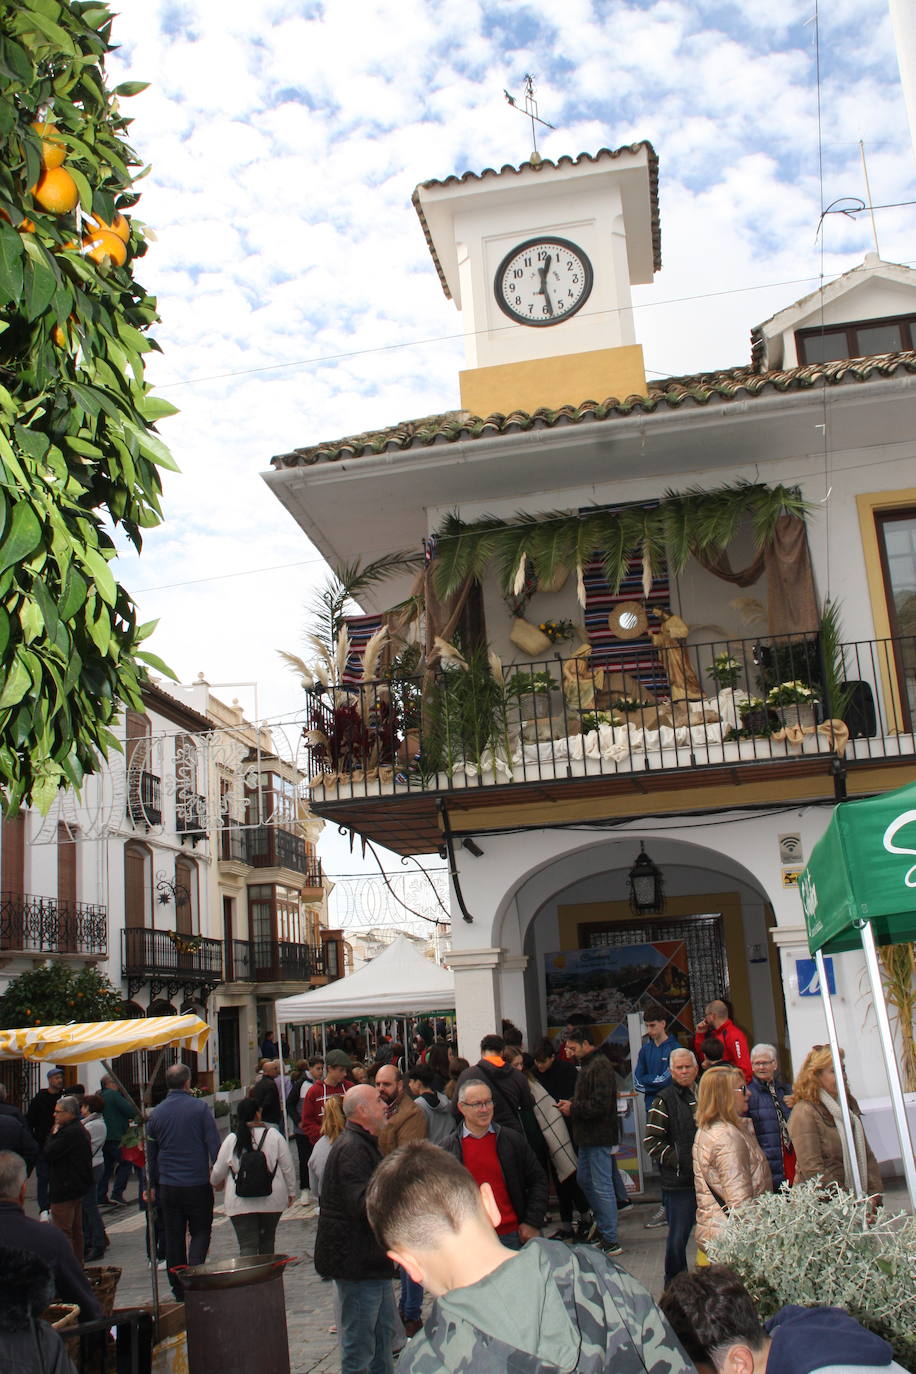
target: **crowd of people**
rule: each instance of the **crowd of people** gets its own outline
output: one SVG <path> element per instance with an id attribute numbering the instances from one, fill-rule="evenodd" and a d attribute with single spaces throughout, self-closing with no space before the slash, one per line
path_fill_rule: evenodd
<path id="1" fill-rule="evenodd" d="M 658 1172 L 667 1242 L 660 1304 L 615 1262 L 623 1252 L 618 1219 L 633 1204 L 619 1166 L 618 1063 L 594 1026 L 570 1024 L 558 1042 L 542 1040 L 528 1053 L 515 1026 L 482 1037 L 477 1062 L 469 1063 L 445 1037 L 382 1043 L 370 1064 L 354 1042 L 288 1065 L 288 1046 L 265 1035 L 257 1075 L 222 1141 L 210 1107 L 191 1093 L 191 1069 L 179 1063 L 166 1070 L 166 1094 L 145 1121 L 145 1151 L 136 1162 L 127 1147 L 136 1109 L 109 1077 L 98 1094 L 64 1093 L 62 1072 L 53 1069 L 23 1117 L 0 1096 L 0 1270 L 7 1250 L 29 1252 L 48 1268 L 58 1296 L 77 1302 L 85 1320 L 100 1315 L 82 1266 L 103 1255 L 108 1242 L 99 1206 L 121 1204 L 132 1169 L 138 1173 L 138 1200 L 154 1216 L 149 1262 L 167 1267 L 174 1297 L 182 1299 L 182 1267 L 207 1260 L 217 1192 L 243 1255 L 274 1253 L 280 1216 L 298 1199 L 317 1220 L 313 1262 L 320 1277 L 334 1282 L 342 1374 L 390 1374 L 399 1348 L 398 1369 L 418 1374 L 486 1368 L 598 1370 L 762 1374 L 769 1360 L 785 1374 L 821 1367 L 793 1361 L 792 1350 L 818 1338 L 817 1321 L 789 1318 L 764 1332 L 736 1276 L 708 1261 L 707 1250 L 729 1213 L 767 1192 L 810 1177 L 851 1189 L 855 1165 L 871 1197 L 880 1201 L 881 1180 L 852 1096 L 853 1152 L 841 1128 L 836 1066 L 829 1048 L 814 1046 L 791 1086 L 780 1078 L 775 1047 L 749 1044 L 723 1002 L 710 1002 L 689 1048 L 676 1039 L 663 1008 L 649 1007 L 633 1081 L 646 1104 L 645 1150 Z M 893 1371 L 886 1344 L 863 1331 L 859 1366 Z M 40 1221 L 23 1212 L 27 1174 L 35 1168 Z M 551 1190 L 560 1219 L 546 1236 Z M 687 1250 L 695 1230 L 697 1268 L 688 1273 Z"/>

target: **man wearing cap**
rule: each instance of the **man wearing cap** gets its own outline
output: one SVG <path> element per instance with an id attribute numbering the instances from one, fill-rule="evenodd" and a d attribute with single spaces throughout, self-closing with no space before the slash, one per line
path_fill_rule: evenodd
<path id="1" fill-rule="evenodd" d="M 302 1098 L 301 1127 L 313 1146 L 317 1142 L 321 1133 L 325 1104 L 328 1098 L 334 1096 L 343 1096 L 352 1085 L 347 1075 L 352 1066 L 352 1061 L 344 1051 L 337 1049 L 329 1052 L 325 1059 L 326 1069 L 324 1079 L 313 1084 Z"/>
<path id="2" fill-rule="evenodd" d="M 50 1135 L 54 1122 L 54 1110 L 63 1092 L 64 1073 L 59 1067 L 47 1070 L 47 1087 L 39 1090 L 31 1100 L 27 1109 L 27 1125 L 42 1152 Z M 37 1200 L 41 1221 L 50 1221 L 50 1204 L 47 1162 L 42 1153 L 36 1163 Z"/>

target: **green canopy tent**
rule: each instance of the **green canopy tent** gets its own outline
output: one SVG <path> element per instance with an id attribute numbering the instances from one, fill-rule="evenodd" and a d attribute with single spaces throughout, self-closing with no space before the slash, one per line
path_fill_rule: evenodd
<path id="1" fill-rule="evenodd" d="M 824 955 L 861 950 L 864 954 L 911 1206 L 916 1210 L 916 1163 L 880 972 L 876 946 L 916 941 L 916 783 L 875 797 L 838 804 L 827 830 L 815 847 L 799 881 L 810 951 L 816 959 L 827 1028 L 835 1063 L 839 1064 L 839 1046 L 823 961 Z M 838 1093 L 857 1193 L 862 1191 L 852 1136 L 852 1123 L 842 1074 L 838 1074 Z"/>

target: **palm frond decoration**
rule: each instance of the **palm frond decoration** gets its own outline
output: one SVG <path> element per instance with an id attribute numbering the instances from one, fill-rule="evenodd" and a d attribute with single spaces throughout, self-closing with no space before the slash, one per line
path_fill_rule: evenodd
<path id="1" fill-rule="evenodd" d="M 465 523 L 453 512 L 445 517 L 436 533 L 437 554 L 433 566 L 434 587 L 439 596 L 447 597 L 458 591 L 468 577 L 479 577 L 494 553 L 501 533 L 507 528 L 504 521 L 490 517 L 471 523 Z"/>
<path id="2" fill-rule="evenodd" d="M 363 654 L 362 665 L 362 681 L 367 682 L 374 681 L 378 676 L 378 662 L 382 649 L 386 646 L 389 636 L 388 628 L 384 625 L 371 636 L 367 643 Z"/>
<path id="3" fill-rule="evenodd" d="M 298 656 L 283 650 L 278 650 L 277 653 L 291 670 L 299 674 L 303 688 L 307 689 L 314 686 L 315 680 L 312 669 Z"/>
<path id="4" fill-rule="evenodd" d="M 533 564 L 538 582 L 548 587 L 564 569 L 568 570 L 575 563 L 576 549 L 576 529 L 570 522 L 570 512 L 549 512 L 541 516 L 533 529 L 529 555 Z"/>

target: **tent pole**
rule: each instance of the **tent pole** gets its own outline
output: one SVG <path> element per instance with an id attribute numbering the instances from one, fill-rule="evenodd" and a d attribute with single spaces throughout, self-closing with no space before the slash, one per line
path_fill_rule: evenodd
<path id="1" fill-rule="evenodd" d="M 894 1051 L 893 1036 L 887 1010 L 872 926 L 867 920 L 861 928 L 862 943 L 873 1001 L 900 1149 L 902 1162 L 912 1210 L 916 1213 L 916 1162 L 906 1114 L 906 1109 L 896 1056 Z"/>
<path id="2" fill-rule="evenodd" d="M 152 1293 L 152 1314 L 155 1337 L 158 1341 L 160 1313 L 160 1301 L 158 1271 L 158 1257 L 155 1231 L 154 1208 L 151 1204 L 148 1161 L 146 1157 L 147 1151 L 145 1115 L 142 1109 L 137 1106 L 137 1116 L 141 1142 L 144 1154 L 144 1174 L 146 1182 L 146 1198 L 145 1213 L 147 1238 L 150 1261 L 150 1273 Z M 132 1105 L 136 1105 L 107 1060 L 103 1059 L 102 1063 L 107 1073 Z M 150 1088 L 163 1057 L 164 1049 L 156 1063 L 150 1083 Z"/>
<path id="3" fill-rule="evenodd" d="M 853 1191 L 858 1198 L 864 1196 L 864 1187 L 860 1172 L 851 1115 L 843 1070 L 839 1044 L 822 950 L 818 949 L 814 956 L 818 973 L 822 1005 L 827 1026 L 827 1032 L 836 1072 L 837 1091 L 853 1184 Z"/>
<path id="4" fill-rule="evenodd" d="M 327 1055 L 326 1032 L 326 1023 L 321 1023 L 322 1045 L 322 1058 L 326 1063 Z"/>
<path id="5" fill-rule="evenodd" d="M 275 1037 L 277 1042 L 280 1071 L 279 1076 L 282 1089 L 286 1075 L 277 1005 L 277 998 L 273 1003 Z M 290 1123 L 286 1105 L 285 1094 L 281 1092 L 281 1117 L 283 1124 L 284 1134 L 288 1146 L 290 1143 Z"/>

